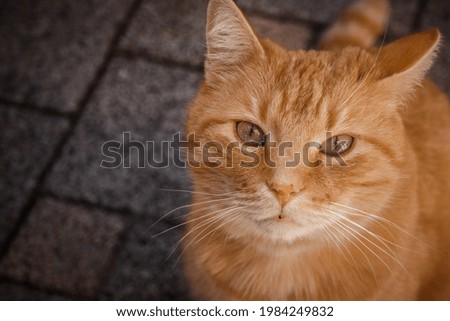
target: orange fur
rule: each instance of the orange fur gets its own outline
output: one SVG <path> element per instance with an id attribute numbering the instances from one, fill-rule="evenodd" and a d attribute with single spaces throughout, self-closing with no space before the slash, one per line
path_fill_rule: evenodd
<path id="1" fill-rule="evenodd" d="M 249 158 L 238 149 L 228 150 L 226 156 L 232 166 L 209 166 L 205 162 L 191 169 L 194 185 L 193 202 L 183 243 L 185 267 L 194 294 L 198 299 L 275 300 L 387 300 L 450 299 L 450 215 L 449 211 L 450 153 L 450 108 L 448 98 L 423 76 L 431 65 L 439 40 L 439 31 L 431 30 L 402 39 L 380 49 L 363 49 L 359 47 L 324 46 L 334 51 L 288 51 L 269 41 L 258 39 L 232 0 L 211 0 L 208 11 L 208 51 L 205 67 L 205 79 L 190 109 L 187 128 L 202 143 L 213 141 L 225 146 L 233 141 L 240 142 L 235 122 L 244 121 L 257 125 L 277 143 L 293 142 L 282 157 L 266 147 L 251 147 L 251 151 L 263 160 L 270 155 L 276 166 L 269 166 L 263 162 L 253 167 L 239 166 Z M 333 159 L 331 166 L 285 166 L 285 162 L 309 142 L 324 143 L 327 131 L 337 135 L 351 135 L 355 140 L 350 150 L 342 156 L 348 166 L 341 166 Z M 312 162 L 327 159 L 319 150 L 311 148 L 307 156 Z M 188 154 L 191 161 L 203 156 L 197 151 Z"/>
<path id="2" fill-rule="evenodd" d="M 388 0 L 361 0 L 350 6 L 334 24 L 326 31 L 321 40 L 320 48 L 325 49 L 341 49 L 350 45 L 362 47 L 369 47 L 373 45 L 379 35 L 384 31 L 384 27 L 390 11 Z"/>

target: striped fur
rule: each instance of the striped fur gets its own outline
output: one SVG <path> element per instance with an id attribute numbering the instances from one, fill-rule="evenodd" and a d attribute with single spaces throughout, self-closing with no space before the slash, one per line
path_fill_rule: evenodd
<path id="1" fill-rule="evenodd" d="M 328 50 L 341 49 L 350 46 L 355 46 L 365 48 L 371 47 L 375 43 L 377 39 L 384 30 L 390 13 L 390 7 L 387 0 L 360 0 L 347 9 L 334 24 L 332 24 L 322 37 L 319 48 Z"/>

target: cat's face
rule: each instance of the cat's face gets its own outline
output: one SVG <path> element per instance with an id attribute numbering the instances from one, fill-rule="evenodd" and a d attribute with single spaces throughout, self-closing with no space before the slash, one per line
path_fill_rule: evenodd
<path id="1" fill-rule="evenodd" d="M 383 88 L 377 88 L 369 72 L 374 59 L 356 49 L 341 54 L 312 52 L 287 53 L 279 49 L 273 58 L 250 62 L 224 81 L 220 81 L 212 87 L 205 85 L 191 112 L 190 132 L 195 132 L 196 138 L 203 143 L 216 142 L 223 146 L 223 157 L 213 160 L 222 160 L 220 166 L 207 163 L 205 157 L 202 168 L 194 169 L 194 177 L 200 189 L 216 194 L 229 194 L 233 197 L 223 202 L 229 207 L 238 206 L 241 214 L 238 219 L 243 233 L 254 233 L 276 240 L 290 241 L 324 232 L 325 228 L 347 210 L 332 203 L 339 203 L 377 213 L 390 198 L 402 169 L 403 127 L 398 112 L 383 95 L 387 95 Z M 336 158 L 320 150 L 331 137 L 352 137 L 348 149 Z M 252 129 L 249 124 L 256 125 L 250 134 L 257 139 L 258 135 L 269 135 L 261 145 L 244 147 L 245 137 L 242 133 Z M 225 147 L 234 144 L 233 152 Z"/>
<path id="2" fill-rule="evenodd" d="M 400 105 L 405 93 L 392 86 L 398 79 L 386 81 L 387 69 L 379 65 L 380 52 L 368 52 L 361 49 L 347 49 L 341 52 L 325 52 L 307 51 L 289 52 L 268 41 L 258 41 L 237 11 L 227 12 L 222 7 L 222 19 L 216 14 L 210 16 L 220 25 L 215 27 L 214 20 L 209 22 L 208 55 L 206 65 L 206 79 L 190 111 L 188 125 L 188 133 L 195 133 L 196 140 L 213 147 L 195 150 L 195 157 L 202 165 L 192 167 L 194 183 L 197 192 L 204 192 L 195 200 L 207 203 L 198 208 L 220 218 L 228 234 L 237 237 L 252 235 L 275 241 L 288 242 L 303 239 L 319 239 L 318 235 L 325 233 L 336 233 L 335 228 L 351 229 L 350 221 L 360 225 L 370 220 L 370 215 L 379 215 L 388 202 L 397 201 L 391 198 L 398 183 L 413 165 L 405 163 L 409 153 L 402 122 Z M 337 153 L 330 152 L 334 144 L 338 144 Z M 213 37 L 227 37 L 227 42 L 217 39 Z M 207 159 L 206 150 L 213 156 Z M 218 145 L 221 151 L 215 154 Z"/>

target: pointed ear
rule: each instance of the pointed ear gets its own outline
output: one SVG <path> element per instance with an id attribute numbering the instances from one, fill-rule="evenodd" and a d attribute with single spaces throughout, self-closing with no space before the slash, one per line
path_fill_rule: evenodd
<path id="1" fill-rule="evenodd" d="M 384 72 L 382 82 L 387 86 L 391 86 L 397 90 L 400 94 L 407 95 L 411 93 L 417 84 L 421 82 L 429 68 L 430 68 L 435 57 L 439 46 L 440 34 L 437 29 L 429 29 L 429 30 L 411 35 L 400 39 L 392 43 L 381 49 L 378 58 Z"/>
<path id="2" fill-rule="evenodd" d="M 205 70 L 207 75 L 212 72 L 219 72 L 243 61 L 250 57 L 255 55 L 264 56 L 264 51 L 260 43 L 249 24 L 242 13 L 232 0 L 210 0 L 208 7 L 207 20 L 207 31 L 206 35 L 207 45 L 207 53 L 205 65 Z"/>

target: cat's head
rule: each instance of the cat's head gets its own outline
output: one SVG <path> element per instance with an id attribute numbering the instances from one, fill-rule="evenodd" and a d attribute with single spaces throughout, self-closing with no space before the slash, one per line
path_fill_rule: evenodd
<path id="1" fill-rule="evenodd" d="M 290 242 L 326 232 L 330 222 L 349 219 L 362 222 L 369 220 L 364 213 L 380 214 L 390 201 L 399 201 L 398 184 L 409 175 L 414 165 L 402 118 L 405 103 L 414 93 L 431 63 L 439 40 L 439 31 L 432 30 L 404 38 L 380 49 L 347 48 L 341 51 L 288 51 L 269 41 L 258 39 L 240 11 L 231 0 L 211 0 L 208 10 L 207 41 L 208 49 L 205 66 L 205 80 L 190 110 L 187 130 L 205 148 L 197 148 L 191 156 L 192 172 L 198 202 L 206 202 L 198 207 L 211 217 L 220 218 L 231 236 L 253 235 L 272 240 Z"/>

